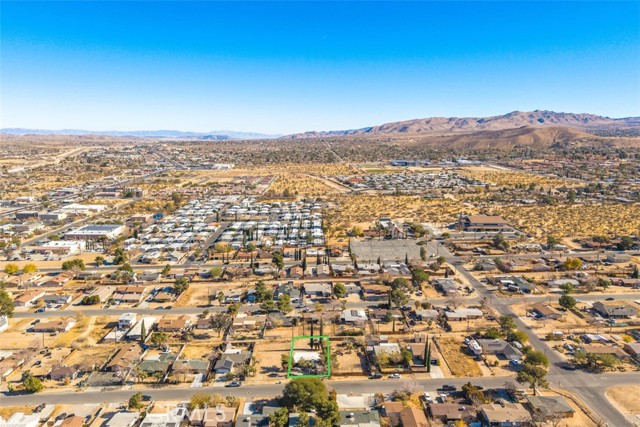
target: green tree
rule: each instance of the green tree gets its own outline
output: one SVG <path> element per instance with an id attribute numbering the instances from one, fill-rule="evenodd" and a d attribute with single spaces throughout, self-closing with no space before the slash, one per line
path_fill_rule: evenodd
<path id="1" fill-rule="evenodd" d="M 317 410 L 318 404 L 327 400 L 327 392 L 325 384 L 319 378 L 294 378 L 285 386 L 280 401 L 281 405 L 289 409 L 295 409 L 305 411 Z"/>
<path id="2" fill-rule="evenodd" d="M 515 341 L 519 342 L 522 344 L 528 343 L 527 342 L 529 338 L 527 334 L 523 331 L 518 330 L 514 330 L 510 332 L 509 331 L 508 339 L 511 341 Z"/>
<path id="3" fill-rule="evenodd" d="M 128 402 L 128 409 L 134 410 L 138 410 L 142 408 L 143 406 L 142 398 L 142 394 L 139 392 L 131 396 Z"/>
<path id="4" fill-rule="evenodd" d="M 38 271 L 38 267 L 34 264 L 33 263 L 29 263 L 24 265 L 22 271 L 27 274 L 36 273 L 34 272 Z"/>
<path id="5" fill-rule="evenodd" d="M 23 381 L 23 386 L 25 390 L 30 393 L 37 393 L 43 390 L 44 387 L 41 381 L 30 373 L 28 373 L 25 377 Z"/>
<path id="6" fill-rule="evenodd" d="M 0 288 L 0 316 L 5 316 L 9 318 L 13 317 L 14 311 L 14 304 L 11 298 L 5 289 Z"/>
<path id="7" fill-rule="evenodd" d="M 429 281 L 429 275 L 423 269 L 419 268 L 415 268 L 411 270 L 412 276 L 412 280 L 420 285 Z"/>
<path id="8" fill-rule="evenodd" d="M 492 245 L 494 248 L 506 251 L 509 249 L 509 244 L 505 239 L 503 234 L 502 233 L 498 233 L 493 237 L 492 241 Z"/>
<path id="9" fill-rule="evenodd" d="M 84 305 L 95 305 L 99 303 L 100 303 L 100 297 L 97 295 L 94 295 L 90 296 L 84 296 L 79 304 Z"/>
<path id="10" fill-rule="evenodd" d="M 283 353 L 282 355 L 281 353 L 281 369 L 286 372 L 288 370 L 289 362 L 289 354 L 287 354 Z"/>
<path id="11" fill-rule="evenodd" d="M 280 272 L 284 266 L 284 262 L 282 253 L 278 251 L 273 253 L 272 262 L 275 265 L 276 269 L 276 275 L 279 276 Z"/>
<path id="12" fill-rule="evenodd" d="M 364 234 L 362 230 L 359 226 L 354 226 L 351 231 L 351 235 L 355 237 L 362 237 Z"/>
<path id="13" fill-rule="evenodd" d="M 94 262 L 96 266 L 100 266 L 104 265 L 106 261 L 104 257 L 102 256 L 96 256 L 94 260 Z"/>
<path id="14" fill-rule="evenodd" d="M 288 409 L 283 407 L 273 412 L 269 416 L 269 427 L 288 427 L 289 421 L 289 413 Z"/>
<path id="15" fill-rule="evenodd" d="M 396 307 L 400 307 L 403 306 L 407 304 L 409 300 L 409 296 L 401 289 L 400 288 L 396 288 L 391 290 L 390 294 L 390 298 L 392 305 L 393 303 Z"/>
<path id="16" fill-rule="evenodd" d="M 222 268 L 218 266 L 217 266 L 215 267 L 214 267 L 209 270 L 209 274 L 210 274 L 212 278 L 217 279 L 221 277 L 223 272 Z"/>
<path id="17" fill-rule="evenodd" d="M 168 264 L 166 264 L 163 268 L 161 272 L 162 277 L 163 276 L 167 276 L 170 272 L 172 267 Z"/>
<path id="18" fill-rule="evenodd" d="M 293 309 L 292 304 L 291 306 L 290 296 L 287 294 L 283 294 L 279 296 L 277 303 L 277 307 L 282 313 L 286 314 L 292 311 Z"/>
<path id="19" fill-rule="evenodd" d="M 565 284 L 561 284 L 559 287 L 566 295 L 573 293 L 574 289 L 573 285 L 570 283 L 563 283 Z"/>
<path id="20" fill-rule="evenodd" d="M 271 300 L 266 300 L 261 303 L 260 308 L 265 311 L 272 311 L 276 309 L 276 305 L 272 298 Z M 285 295 L 282 295 L 278 298 L 281 298 Z"/>
<path id="21" fill-rule="evenodd" d="M 615 355 L 611 354 L 603 354 L 599 355 L 599 361 L 603 368 L 613 368 L 617 366 L 620 362 L 620 361 Z"/>
<path id="22" fill-rule="evenodd" d="M 556 238 L 558 237 L 552 236 L 551 235 L 547 237 L 547 245 L 550 246 L 555 246 L 559 244 L 560 244 L 560 239 Z"/>
<path id="23" fill-rule="evenodd" d="M 420 251 L 420 257 L 422 261 L 426 261 L 427 259 L 427 250 L 425 246 L 421 246 Z"/>
<path id="24" fill-rule="evenodd" d="M 401 289 L 406 291 L 409 287 L 409 282 L 407 279 L 399 277 L 394 279 L 391 284 L 392 288 L 397 289 L 395 288 Z"/>
<path id="25" fill-rule="evenodd" d="M 147 332 L 145 323 L 144 318 L 141 322 L 141 341 L 143 344 L 147 336 Z"/>
<path id="26" fill-rule="evenodd" d="M 113 259 L 114 264 L 119 265 L 124 263 L 127 259 L 127 254 L 123 248 L 119 247 L 117 247 L 114 251 L 114 261 Z"/>
<path id="27" fill-rule="evenodd" d="M 346 288 L 343 282 L 337 282 L 334 286 L 333 290 L 334 294 L 337 298 L 344 298 L 346 295 Z"/>
<path id="28" fill-rule="evenodd" d="M 187 278 L 183 277 L 179 277 L 181 278 L 178 278 L 174 281 L 173 290 L 176 295 L 180 295 L 181 294 L 187 290 L 189 286 L 189 282 Z"/>
<path id="29" fill-rule="evenodd" d="M 229 320 L 228 316 L 223 313 L 219 313 L 209 318 L 210 327 L 214 330 L 218 332 L 218 335 L 229 326 Z"/>
<path id="30" fill-rule="evenodd" d="M 534 391 L 539 387 L 545 387 L 549 385 L 546 379 L 547 369 L 543 366 L 537 365 L 527 362 L 525 362 L 522 366 L 516 377 L 516 381 L 522 384 L 528 384 Z"/>
<path id="31" fill-rule="evenodd" d="M 297 419 L 296 427 L 309 427 L 309 417 L 307 413 L 303 411 L 301 411 L 298 416 L 298 421 Z"/>
<path id="32" fill-rule="evenodd" d="M 168 338 L 167 334 L 164 332 L 154 332 L 151 337 L 150 340 L 152 344 L 156 345 L 160 345 L 165 344 Z"/>
<path id="33" fill-rule="evenodd" d="M 562 267 L 566 270 L 576 270 L 582 267 L 583 266 L 583 262 L 578 258 L 568 258 L 563 262 Z"/>
<path id="34" fill-rule="evenodd" d="M 267 300 L 273 299 L 273 295 L 271 291 L 267 289 L 266 285 L 263 281 L 259 281 L 256 283 L 255 290 L 255 301 L 259 303 L 263 302 Z"/>
<path id="35" fill-rule="evenodd" d="M 621 251 L 625 251 L 630 249 L 633 247 L 634 243 L 633 239 L 629 236 L 622 236 L 620 239 L 619 243 L 617 245 L 617 249 Z"/>
<path id="36" fill-rule="evenodd" d="M 189 401 L 189 409 L 193 411 L 195 409 L 202 409 L 206 406 L 210 406 L 213 402 L 213 396 L 208 393 L 197 393 L 190 397 L 192 398 Z"/>
<path id="37" fill-rule="evenodd" d="M 489 339 L 497 339 L 503 336 L 500 330 L 494 327 L 492 327 L 487 329 L 484 333 L 484 337 L 485 337 Z"/>
<path id="38" fill-rule="evenodd" d="M 559 299 L 559 305 L 564 308 L 569 309 L 573 309 L 576 305 L 576 299 L 573 297 L 569 295 L 562 295 Z"/>
<path id="39" fill-rule="evenodd" d="M 236 302 L 229 304 L 227 311 L 229 315 L 235 317 L 238 313 L 241 306 L 241 304 L 237 302 Z"/>
<path id="40" fill-rule="evenodd" d="M 131 276 L 134 272 L 134 270 L 133 268 L 130 264 L 126 263 L 124 263 L 118 267 L 117 271 L 121 272 L 125 272 L 131 274 Z"/>
<path id="41" fill-rule="evenodd" d="M 72 260 L 66 261 L 62 263 L 62 269 L 65 271 L 77 269 L 81 270 L 85 270 L 85 265 L 83 260 L 78 258 Z"/>
<path id="42" fill-rule="evenodd" d="M 7 263 L 4 268 L 4 272 L 9 275 L 12 275 L 18 273 L 19 269 L 18 265 L 17 265 L 13 263 Z"/>
<path id="43" fill-rule="evenodd" d="M 525 363 L 537 366 L 548 367 L 550 363 L 548 358 L 543 352 L 539 351 L 532 350 L 526 353 L 525 359 Z"/>
<path id="44" fill-rule="evenodd" d="M 502 315 L 499 319 L 500 328 L 504 336 L 505 335 L 506 335 L 511 331 L 516 328 L 515 319 L 514 321 L 513 317 L 506 315 Z"/>

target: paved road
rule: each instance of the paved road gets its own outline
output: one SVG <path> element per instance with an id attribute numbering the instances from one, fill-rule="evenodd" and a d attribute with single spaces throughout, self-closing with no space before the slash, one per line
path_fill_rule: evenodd
<path id="1" fill-rule="evenodd" d="M 133 313 L 145 315 L 162 315 L 167 314 L 176 315 L 180 315 L 184 314 L 189 315 L 200 314 L 207 309 L 210 313 L 221 312 L 225 312 L 228 310 L 227 306 L 193 307 L 173 307 L 169 310 L 159 310 L 155 309 L 134 307 L 124 308 L 119 308 L 111 307 L 107 309 L 99 308 L 91 308 L 80 306 L 73 306 L 63 310 L 50 310 L 39 313 L 34 312 L 34 308 L 27 312 L 15 312 L 13 318 L 50 318 L 75 316 L 79 314 L 87 316 L 118 316 L 123 313 Z M 348 308 L 359 309 L 374 308 L 380 303 L 372 302 L 359 301 L 347 303 Z M 251 312 L 261 310 L 259 305 L 241 306 L 239 312 Z M 335 302 L 339 306 L 340 302 Z M 306 306 L 311 306 L 308 302 Z"/>
<path id="2" fill-rule="evenodd" d="M 280 394 L 286 382 L 281 384 L 245 385 L 238 388 L 228 389 L 217 387 L 207 387 L 194 389 L 187 386 L 174 388 L 140 388 L 109 391 L 89 389 L 83 389 L 76 392 L 49 392 L 33 395 L 11 395 L 5 394 L 0 400 L 0 406 L 29 405 L 36 405 L 41 403 L 54 404 L 77 403 L 77 404 L 106 402 L 111 403 L 125 402 L 135 392 L 149 395 L 155 400 L 188 400 L 192 394 L 203 392 L 226 394 L 231 393 L 240 397 L 251 398 L 276 396 Z M 506 382 L 511 381 L 512 377 L 490 377 L 447 379 L 411 379 L 406 377 L 399 380 L 383 379 L 379 380 L 333 381 L 325 380 L 326 384 L 335 389 L 339 393 L 371 393 L 373 389 L 377 392 L 390 393 L 408 384 L 416 386 L 424 390 L 434 391 L 443 384 L 452 384 L 460 387 L 468 381 L 486 388 L 503 386 Z M 588 385 L 579 386 L 582 392 L 587 392 L 596 396 L 602 396 L 606 388 L 613 385 L 626 384 L 636 384 L 640 379 L 640 374 L 610 374 L 597 376 L 597 381 L 593 380 Z M 563 387 L 577 393 L 577 386 L 565 386 L 567 375 L 548 377 L 553 386 L 562 383 Z M 619 427 L 628 424 L 611 424 Z M 574 372 L 569 375 L 575 376 L 579 375 Z M 600 408 L 591 406 L 595 411 Z"/>
<path id="3" fill-rule="evenodd" d="M 595 375 L 580 371 L 563 371 L 558 367 L 563 360 L 558 353 L 531 331 L 512 309 L 513 300 L 506 298 L 496 298 L 488 288 L 462 266 L 463 257 L 457 257 L 442 245 L 437 242 L 429 242 L 429 252 L 444 256 L 465 279 L 476 289 L 477 295 L 467 300 L 487 298 L 490 304 L 499 314 L 514 316 L 517 327 L 528 334 L 530 343 L 534 348 L 547 354 L 551 363 L 548 378 L 551 385 L 574 392 L 592 409 L 612 426 L 620 427 L 633 425 L 608 400 L 604 395 L 607 388 L 613 385 L 640 383 L 640 373 L 614 374 L 603 374 Z M 81 393 L 46 393 L 35 395 L 3 396 L 0 400 L 0 406 L 27 404 L 52 403 L 88 403 L 124 401 L 133 394 L 133 390 L 100 391 L 85 390 Z M 116 315 L 122 312 L 135 312 L 141 314 L 157 314 L 163 311 L 133 308 L 120 310 L 78 309 L 40 313 L 16 313 L 16 317 L 50 317 L 74 315 L 79 312 L 93 316 Z M 186 399 L 193 393 L 202 391 L 221 392 L 220 386 L 199 389 L 183 388 L 163 388 L 139 390 L 157 400 L 173 400 Z M 233 394 L 246 397 L 264 397 L 277 395 L 282 390 L 283 384 L 270 384 L 268 385 L 245 386 L 233 389 Z M 339 392 L 370 392 L 372 388 L 372 380 L 360 380 L 356 381 L 326 381 Z M 446 382 L 461 385 L 470 379 L 449 379 L 411 380 L 429 391 Z M 402 386 L 404 380 L 385 380 L 375 381 L 375 391 L 390 392 Z M 513 377 L 473 378 L 474 383 L 487 387 L 501 386 Z M 164 313 L 179 314 L 199 314 L 206 308 L 200 307 L 172 308 Z M 582 295 L 578 298 L 584 301 L 602 300 L 610 295 Z M 623 294 L 615 298 L 634 300 L 639 298 L 640 294 Z M 546 300 L 547 296 L 522 297 L 525 301 Z M 209 311 L 225 310 L 225 307 L 212 307 Z M 252 310 L 250 306 L 242 310 Z"/>
<path id="4" fill-rule="evenodd" d="M 601 417 L 612 426 L 620 427 L 633 425 L 609 401 L 604 395 L 603 384 L 608 384 L 604 380 L 605 376 L 589 374 L 581 371 L 574 371 L 570 373 L 559 368 L 563 360 L 560 355 L 545 342 L 540 339 L 522 320 L 513 310 L 511 305 L 513 302 L 508 299 L 495 298 L 485 285 L 477 279 L 461 265 L 454 263 L 455 268 L 476 290 L 480 297 L 487 297 L 489 305 L 502 315 L 513 315 L 517 328 L 527 333 L 529 340 L 529 344 L 537 350 L 545 353 L 551 362 L 548 375 L 550 383 L 554 381 L 563 387 L 574 392 L 591 408 Z M 640 384 L 640 374 L 635 373 L 628 376 L 636 382 Z M 616 385 L 619 383 L 614 381 L 609 385 Z M 594 385 L 601 387 L 594 391 Z"/>

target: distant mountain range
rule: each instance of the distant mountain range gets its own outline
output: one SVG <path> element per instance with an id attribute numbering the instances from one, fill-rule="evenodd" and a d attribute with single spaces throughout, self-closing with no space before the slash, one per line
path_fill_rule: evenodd
<path id="1" fill-rule="evenodd" d="M 282 135 L 273 135 L 247 132 L 227 131 L 226 130 L 206 132 L 187 132 L 172 130 L 138 131 L 93 131 L 73 129 L 52 130 L 42 129 L 10 128 L 1 128 L 0 133 L 16 135 L 71 135 L 75 136 L 92 135 L 123 137 L 156 138 L 191 139 L 214 140 L 236 140 L 277 138 Z"/>
<path id="2" fill-rule="evenodd" d="M 524 128 L 531 131 L 555 128 L 565 130 L 564 135 L 568 135 L 566 131 L 575 131 L 595 133 L 601 136 L 640 136 L 640 117 L 612 118 L 591 114 L 579 114 L 556 112 L 544 110 L 537 110 L 530 112 L 515 111 L 504 115 L 485 117 L 434 117 L 387 123 L 381 125 L 350 130 L 312 131 L 290 135 L 271 135 L 258 133 L 230 131 L 190 132 L 171 130 L 139 131 L 92 131 L 72 129 L 52 130 L 16 128 L 2 128 L 0 132 L 13 135 L 48 135 L 95 136 L 210 140 L 236 140 L 281 138 L 286 139 L 298 139 L 324 137 L 417 134 L 428 136 L 433 135 L 441 135 L 454 136 L 456 141 L 461 141 L 461 135 L 471 135 L 480 134 L 481 139 L 497 137 L 503 138 L 508 134 L 510 139 L 516 137 L 510 133 L 504 134 L 499 132 Z M 518 140 L 526 139 L 520 131 Z M 542 134 L 537 134 L 532 139 L 537 141 Z"/>
<path id="3" fill-rule="evenodd" d="M 332 131 L 313 131 L 287 136 L 291 138 L 309 138 L 327 136 L 398 134 L 404 133 L 429 134 L 471 133 L 482 131 L 496 131 L 526 127 L 540 128 L 555 127 L 561 127 L 588 131 L 593 130 L 603 130 L 640 129 L 640 117 L 621 118 L 617 119 L 590 114 L 582 114 L 564 113 L 542 110 L 538 110 L 530 112 L 515 111 L 504 115 L 488 117 L 433 117 L 388 123 L 381 125 L 357 129 Z"/>

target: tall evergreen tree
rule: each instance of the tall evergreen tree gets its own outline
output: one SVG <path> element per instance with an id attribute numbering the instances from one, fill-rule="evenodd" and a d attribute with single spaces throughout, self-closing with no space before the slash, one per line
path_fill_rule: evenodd
<path id="1" fill-rule="evenodd" d="M 144 320 L 142 320 L 141 325 L 141 342 L 144 343 L 146 336 L 146 328 Z"/>

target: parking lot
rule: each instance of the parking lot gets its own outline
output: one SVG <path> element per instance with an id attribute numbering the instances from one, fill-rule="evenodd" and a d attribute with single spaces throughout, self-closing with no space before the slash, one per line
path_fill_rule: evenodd
<path id="1" fill-rule="evenodd" d="M 406 255 L 410 259 L 420 257 L 420 246 L 416 244 L 416 240 L 412 239 L 403 239 L 399 240 L 385 240 L 351 241 L 351 250 L 360 262 L 375 262 L 379 258 L 383 261 L 404 261 Z"/>

